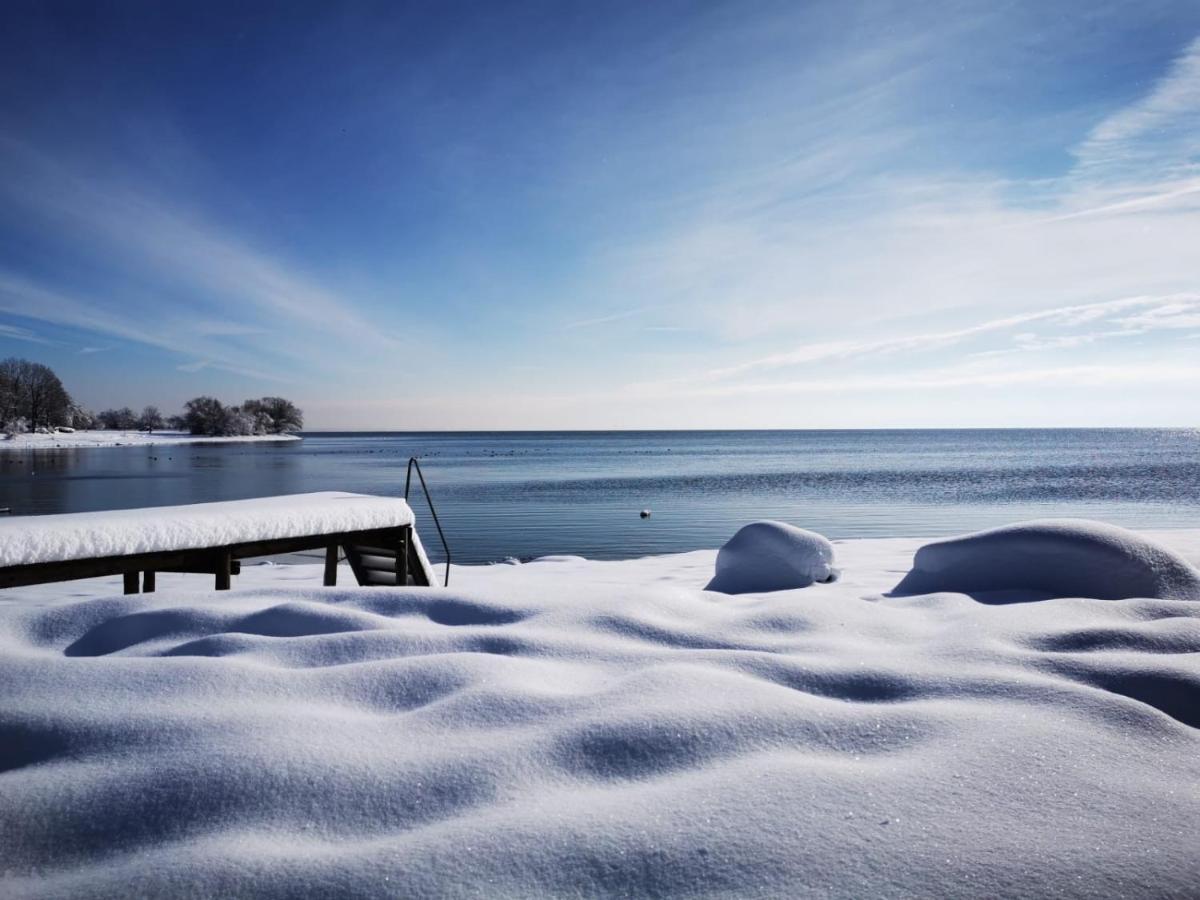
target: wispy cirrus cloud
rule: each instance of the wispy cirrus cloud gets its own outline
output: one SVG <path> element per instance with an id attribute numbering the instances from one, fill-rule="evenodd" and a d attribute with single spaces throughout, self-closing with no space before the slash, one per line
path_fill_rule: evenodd
<path id="1" fill-rule="evenodd" d="M 1149 165 L 1158 165 L 1164 177 L 1181 168 L 1195 171 L 1197 158 L 1200 153 L 1200 36 L 1192 41 L 1172 63 L 1165 75 L 1140 99 L 1100 121 L 1074 151 L 1080 174 L 1092 177 L 1127 177 L 1131 170 L 1140 174 Z"/>
<path id="2" fill-rule="evenodd" d="M 876 359 L 887 355 L 920 352 L 950 347 L 982 337 L 1011 332 L 1009 339 L 1020 349 L 1062 349 L 1109 338 L 1132 336 L 1160 329 L 1200 328 L 1200 294 L 1184 294 L 1164 297 L 1134 297 L 1081 304 L 998 318 L 962 328 L 855 341 L 851 340 L 810 343 L 795 349 L 708 371 L 705 377 L 715 380 L 725 379 L 765 369 L 777 369 L 830 361 L 869 357 Z M 1117 328 L 1048 337 L 1025 330 L 1032 325 L 1068 328 L 1093 325 L 1107 321 Z"/>
<path id="3" fill-rule="evenodd" d="M 932 386 L 941 378 L 964 385 L 944 367 L 988 360 L 998 371 L 969 376 L 991 386 L 1026 384 L 1028 371 L 1100 373 L 1094 357 L 1106 353 L 1111 370 L 1149 371 L 1137 354 L 1154 351 L 1164 358 L 1153 377 L 1131 377 L 1129 385 L 1158 383 L 1164 377 L 1190 378 L 1194 370 L 1176 362 L 1200 309 L 1200 90 L 1200 38 L 1189 43 L 1141 97 L 1101 118 L 1071 149 L 1073 162 L 1063 173 L 1033 180 L 985 173 L 867 175 L 850 190 L 805 194 L 808 175 L 796 182 L 783 166 L 763 192 L 776 200 L 770 205 L 721 201 L 695 210 L 677 226 L 607 262 L 627 277 L 614 288 L 631 297 L 644 284 L 663 298 L 663 316 L 684 316 L 718 345 L 688 368 L 678 355 L 667 362 L 675 371 L 631 383 L 635 391 L 742 388 L 768 394 L 773 382 L 809 392 L 847 383 Z M 1029 358 L 1040 355 L 1058 365 L 1030 367 Z M 753 355 L 739 349 L 750 344 L 761 349 Z"/>
<path id="4" fill-rule="evenodd" d="M 1099 387 L 1107 385 L 1200 383 L 1200 363 L 1165 362 L 1130 365 L 1125 363 L 1048 365 L 1016 368 L 1008 367 L 981 370 L 969 364 L 941 366 L 917 372 L 830 378 L 819 378 L 677 388 L 666 393 L 674 397 L 732 397 L 754 395 L 822 394 L 837 395 L 871 392 L 891 393 L 916 390 L 947 391 L 970 387 L 1003 387 L 1027 385 Z"/>
<path id="5" fill-rule="evenodd" d="M 90 332 L 191 357 L 199 351 L 212 351 L 210 365 L 232 373 L 254 378 L 275 381 L 281 380 L 281 375 L 254 365 L 254 357 L 262 355 L 251 352 L 232 353 L 218 343 L 207 342 L 184 327 L 169 324 L 161 315 L 156 322 L 134 324 L 127 316 L 109 310 L 91 298 L 56 291 L 0 268 L 0 312 Z M 99 352 L 106 348 L 93 348 L 91 352 Z"/>
<path id="6" fill-rule="evenodd" d="M 91 295 L 85 303 L 65 300 L 72 289 L 49 282 L 33 288 L 34 277 L 10 273 L 5 291 L 13 295 L 15 278 L 25 282 L 24 294 L 41 292 L 50 303 L 28 303 L 9 312 L 174 350 L 184 341 L 287 333 L 289 341 L 273 341 L 273 353 L 317 358 L 332 339 L 379 351 L 399 352 L 408 344 L 378 317 L 368 316 L 351 298 L 211 222 L 180 200 L 164 198 L 148 187 L 86 176 L 72 163 L 45 155 L 13 138 L 0 138 L 0 159 L 10 176 L 0 180 L 0 193 L 11 206 L 55 232 L 56 239 L 74 247 L 100 249 L 84 261 L 99 270 L 98 280 L 113 279 L 137 289 L 108 301 L 102 291 Z M 256 368 L 247 360 L 231 364 L 229 351 L 213 359 L 213 364 L 248 371 Z"/>
<path id="7" fill-rule="evenodd" d="M 574 330 L 588 328 L 600 325 L 608 324 L 633 318 L 646 312 L 646 308 L 640 307 L 633 309 L 625 310 L 601 316 L 574 321 L 563 326 L 564 330 Z"/>
<path id="8" fill-rule="evenodd" d="M 31 330 L 17 326 L 0 323 L 0 338 L 6 338 L 25 342 L 46 344 L 50 342 L 41 337 Z"/>

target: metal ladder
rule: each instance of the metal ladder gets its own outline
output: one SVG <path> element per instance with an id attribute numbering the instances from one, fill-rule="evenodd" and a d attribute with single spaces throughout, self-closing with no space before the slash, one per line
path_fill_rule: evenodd
<path id="1" fill-rule="evenodd" d="M 423 585 L 425 580 L 410 529 L 408 538 L 403 541 L 401 546 L 380 547 L 363 544 L 351 544 L 344 547 L 346 558 L 360 585 Z M 412 485 L 412 473 L 416 472 L 445 554 L 445 567 L 444 586 L 448 586 L 451 560 L 451 552 L 417 458 L 410 457 L 407 467 L 404 498 L 408 502 Z"/>

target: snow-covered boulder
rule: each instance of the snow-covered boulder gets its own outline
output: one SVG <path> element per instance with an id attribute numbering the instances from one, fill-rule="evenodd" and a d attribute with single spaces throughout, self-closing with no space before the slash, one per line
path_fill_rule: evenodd
<path id="1" fill-rule="evenodd" d="M 1106 599 L 1144 598 L 1200 600 L 1200 571 L 1169 549 L 1119 526 L 1079 519 L 1029 521 L 923 545 L 915 554 L 913 568 L 893 591 L 905 595 L 939 592 L 970 593 L 997 591 L 1029 591 L 1041 595 Z"/>
<path id="2" fill-rule="evenodd" d="M 833 582 L 837 573 L 833 566 L 834 553 L 832 544 L 821 535 L 781 522 L 765 520 L 747 524 L 721 547 L 716 560 L 714 577 L 707 586 L 707 590 L 730 594 L 757 593 L 807 587 L 815 582 Z"/>

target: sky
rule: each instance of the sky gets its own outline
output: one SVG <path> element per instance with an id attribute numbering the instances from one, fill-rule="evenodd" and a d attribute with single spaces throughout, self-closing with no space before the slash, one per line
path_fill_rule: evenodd
<path id="1" fill-rule="evenodd" d="M 8 1 L 0 6 L 0 353 L 50 364 L 83 405 L 179 408 L 188 397 L 286 395 L 304 409 L 308 429 L 830 428 L 1040 426 L 1200 426 L 1200 3 L 1185 2 L 679 2 L 173 3 Z"/>

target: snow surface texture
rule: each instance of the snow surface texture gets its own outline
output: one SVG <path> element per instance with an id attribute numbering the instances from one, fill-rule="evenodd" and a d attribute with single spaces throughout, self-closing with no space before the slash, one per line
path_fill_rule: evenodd
<path id="1" fill-rule="evenodd" d="M 57 515 L 0 517 L 0 566 L 7 566 L 221 546 L 244 542 L 396 527 L 415 523 L 413 513 L 404 499 L 339 492 L 320 492 L 248 500 Z"/>
<path id="2" fill-rule="evenodd" d="M 0 452 L 68 448 L 173 445 L 243 442 L 272 442 L 301 440 L 298 435 L 257 435 L 212 437 L 194 436 L 188 433 L 167 431 L 150 433 L 131 431 L 106 431 L 79 431 L 71 433 L 38 434 L 34 433 L 17 435 L 9 440 L 0 434 Z"/>
<path id="3" fill-rule="evenodd" d="M 833 545 L 821 535 L 781 522 L 765 520 L 751 523 L 741 528 L 718 552 L 714 577 L 707 586 L 707 590 L 730 594 L 757 593 L 807 587 L 814 583 L 832 581 L 836 576 Z"/>
<path id="4" fill-rule="evenodd" d="M 947 591 L 974 594 L 1016 591 L 1047 597 L 1083 597 L 1107 599 L 1144 598 L 1200 600 L 1200 571 L 1166 547 L 1126 529 L 1103 523 L 1077 519 L 1026 522 L 926 544 L 917 551 L 912 569 L 894 590 L 899 595 Z"/>
<path id="5" fill-rule="evenodd" d="M 161 575 L 159 594 L 118 597 L 119 578 L 0 592 L 0 891 L 5 898 L 96 896 L 367 896 L 702 895 L 861 897 L 1192 897 L 1200 873 L 1200 604 L 1181 600 L 1059 600 L 990 606 L 961 593 L 892 598 L 883 594 L 907 570 L 918 541 L 838 541 L 840 581 L 795 591 L 736 596 L 704 592 L 715 551 L 609 563 L 561 556 L 529 564 L 454 568 L 450 589 L 319 589 L 321 566 L 248 566 L 238 592 L 171 592 L 189 576 Z M 1193 562 L 1200 558 L 1200 531 L 1161 535 Z"/>

